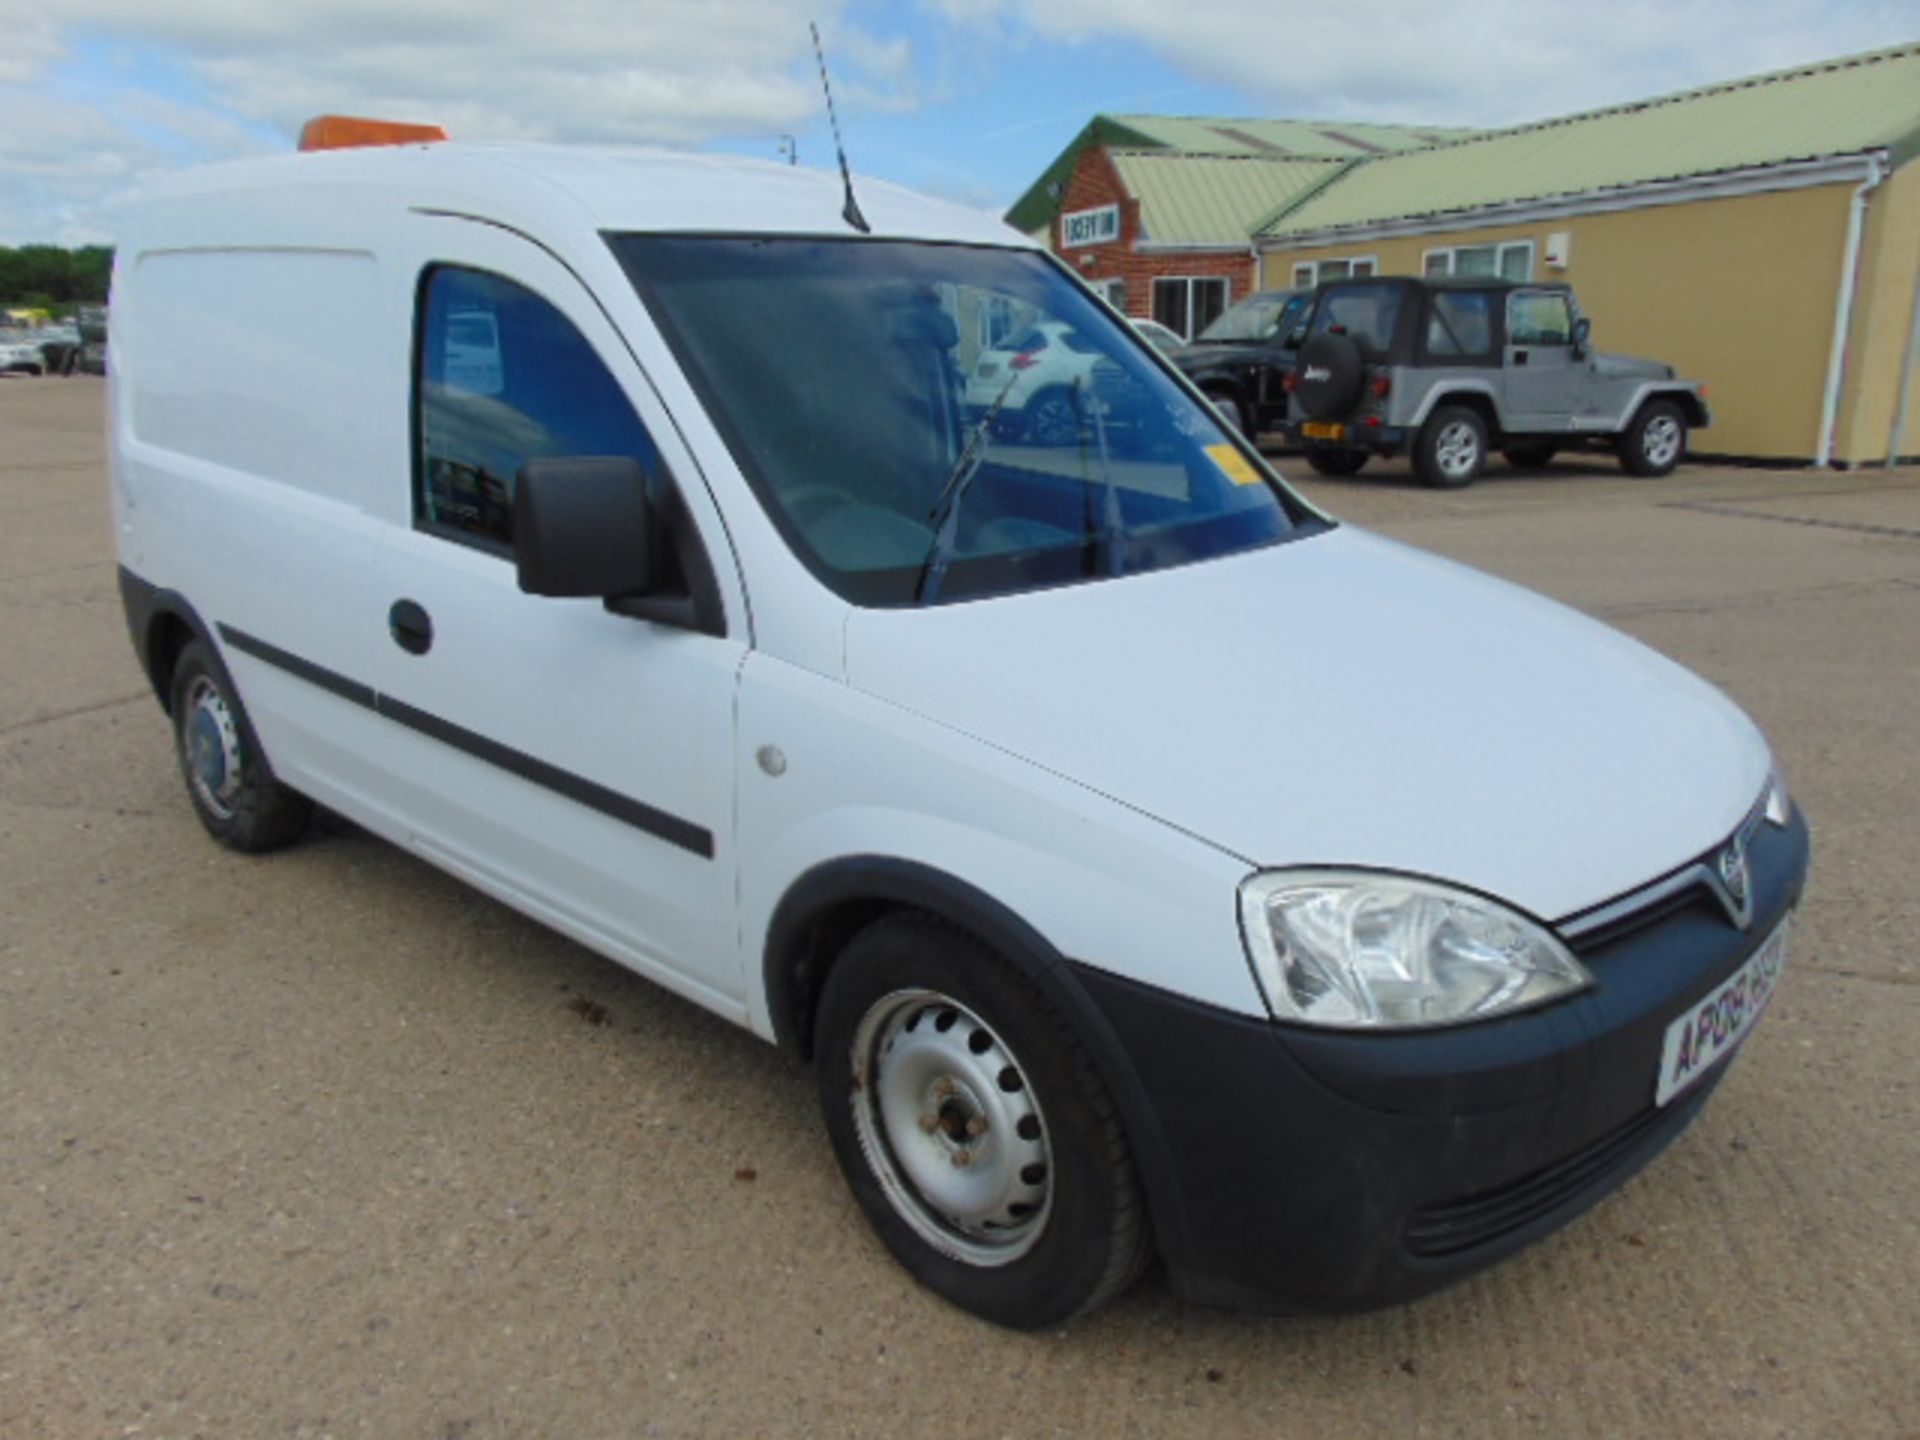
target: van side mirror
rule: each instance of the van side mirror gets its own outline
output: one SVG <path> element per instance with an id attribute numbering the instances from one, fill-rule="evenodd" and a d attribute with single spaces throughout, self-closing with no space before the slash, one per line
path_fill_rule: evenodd
<path id="1" fill-rule="evenodd" d="M 1588 352 L 1591 329 L 1591 322 L 1588 317 L 1582 316 L 1574 321 L 1572 337 L 1575 354 L 1582 357 Z"/>
<path id="2" fill-rule="evenodd" d="M 653 529 L 642 467 L 630 457 L 570 457 L 527 461 L 518 472 L 513 503 L 513 536 L 519 588 L 526 593 L 559 597 L 615 598 L 644 594 L 653 584 Z"/>

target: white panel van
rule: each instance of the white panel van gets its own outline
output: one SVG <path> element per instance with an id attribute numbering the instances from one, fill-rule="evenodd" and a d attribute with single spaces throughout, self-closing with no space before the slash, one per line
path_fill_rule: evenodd
<path id="1" fill-rule="evenodd" d="M 1673 1139 L 1699 1110 L 1775 986 L 1809 845 L 1757 729 L 1714 689 L 1614 631 L 1507 585 L 1338 523 L 1303 501 L 1173 368 L 1045 251 L 980 214 L 861 181 L 870 234 L 848 226 L 838 177 L 724 158 L 453 143 L 287 155 L 159 180 L 125 215 L 114 280 L 111 484 L 130 637 L 173 728 L 189 800 L 213 838 L 245 852 L 293 842 L 318 803 L 814 1064 L 835 1154 L 882 1241 L 930 1289 L 1004 1325 L 1052 1326 L 1113 1296 L 1157 1256 L 1182 1294 L 1213 1303 L 1340 1309 L 1417 1295 L 1496 1259 L 1575 1215 Z M 1069 364 L 997 344 L 1021 332 L 1073 353 Z"/>

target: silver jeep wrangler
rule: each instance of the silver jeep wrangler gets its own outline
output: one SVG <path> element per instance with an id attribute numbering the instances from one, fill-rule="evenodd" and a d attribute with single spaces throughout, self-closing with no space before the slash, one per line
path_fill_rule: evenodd
<path id="1" fill-rule="evenodd" d="M 1689 430 L 1711 423 L 1702 386 L 1658 362 L 1595 353 L 1589 343 L 1589 326 L 1568 285 L 1519 283 L 1489 278 L 1431 279 L 1383 277 L 1324 284 L 1292 337 L 1297 357 L 1290 377 L 1287 434 L 1322 475 L 1353 475 L 1374 455 L 1409 454 L 1422 481 L 1440 487 L 1465 486 L 1479 475 L 1492 448 L 1523 469 L 1545 465 L 1561 449 L 1611 447 L 1628 473 L 1649 477 L 1668 474 L 1686 453 Z"/>

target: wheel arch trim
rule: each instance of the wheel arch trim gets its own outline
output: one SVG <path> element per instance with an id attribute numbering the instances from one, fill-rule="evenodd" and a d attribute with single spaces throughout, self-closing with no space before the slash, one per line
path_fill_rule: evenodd
<path id="1" fill-rule="evenodd" d="M 1687 386 L 1655 381 L 1644 384 L 1638 388 L 1625 408 L 1618 428 L 1623 433 L 1635 423 L 1646 406 L 1657 401 L 1670 401 L 1677 405 L 1690 428 L 1707 428 L 1711 422 L 1710 412 L 1696 390 Z"/>
<path id="2" fill-rule="evenodd" d="M 1084 1048 L 1117 1107 L 1147 1200 L 1154 1231 L 1163 1256 L 1185 1253 L 1185 1208 L 1154 1107 L 1115 1030 L 1074 975 L 1072 965 L 1032 924 L 1000 901 L 966 881 L 924 863 L 878 855 L 852 855 L 824 862 L 801 874 L 780 898 L 768 926 L 762 958 L 766 1004 L 776 1043 L 786 1053 L 812 1061 L 811 1015 L 818 996 L 818 980 L 806 974 L 813 926 L 842 907 L 861 904 L 921 912 L 965 930 L 1005 959 L 1056 1007 Z"/>
<path id="3" fill-rule="evenodd" d="M 178 592 L 152 585 L 123 565 L 118 568 L 119 587 L 129 635 L 139 665 L 163 711 L 171 713 L 171 664 L 163 676 L 160 665 L 162 658 L 155 644 L 169 621 L 184 627 L 191 637 L 206 644 L 230 690 L 234 686 L 212 628 L 205 623 L 190 602 Z"/>
<path id="4" fill-rule="evenodd" d="M 1434 410 L 1445 404 L 1483 402 L 1491 412 L 1492 430 L 1496 433 L 1503 433 L 1505 428 L 1499 401 L 1491 385 L 1483 381 L 1458 380 L 1432 387 L 1406 426 L 1410 431 L 1423 426 Z"/>

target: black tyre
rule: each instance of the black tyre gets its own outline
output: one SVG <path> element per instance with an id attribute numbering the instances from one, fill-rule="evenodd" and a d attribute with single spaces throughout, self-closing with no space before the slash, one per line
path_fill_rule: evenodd
<path id="1" fill-rule="evenodd" d="M 1137 1277 L 1150 1255 L 1145 1211 L 1116 1109 L 1083 1049 L 1042 995 L 977 940 L 925 916 L 897 915 L 876 922 L 853 939 L 829 973 L 818 1017 L 815 1053 L 823 1115 L 834 1150 L 858 1202 L 889 1251 L 923 1284 L 958 1307 L 1001 1325 L 1030 1330 L 1062 1323 L 1115 1297 Z"/>
<path id="2" fill-rule="evenodd" d="M 1526 443 L 1507 446 L 1502 452 L 1506 460 L 1513 468 L 1523 470 L 1535 470 L 1547 467 L 1557 454 L 1559 447 L 1552 443 Z"/>
<path id="3" fill-rule="evenodd" d="M 1024 438 L 1033 444 L 1053 448 L 1062 447 L 1075 443 L 1079 436 L 1080 416 L 1070 393 L 1064 389 L 1054 388 L 1034 397 L 1025 408 L 1024 423 Z"/>
<path id="4" fill-rule="evenodd" d="M 1236 427 L 1243 436 L 1250 440 L 1257 440 L 1257 429 L 1251 408 L 1229 390 L 1207 390 L 1207 396 L 1221 416 Z"/>
<path id="5" fill-rule="evenodd" d="M 1345 477 L 1357 474 L 1365 465 L 1369 457 L 1364 450 L 1311 447 L 1304 452 L 1308 462 L 1319 474 L 1332 477 Z"/>
<path id="6" fill-rule="evenodd" d="M 299 837 L 311 820 L 312 802 L 275 781 L 227 673 L 204 642 L 196 639 L 182 648 L 172 676 L 171 709 L 177 756 L 190 800 L 201 822 L 214 838 L 237 851 L 256 853 L 285 846 Z"/>
<path id="7" fill-rule="evenodd" d="M 1424 425 L 1416 442 L 1413 459 L 1416 473 L 1425 484 L 1440 488 L 1457 488 L 1472 484 L 1484 468 L 1488 447 L 1488 427 L 1478 412 L 1466 406 L 1445 405 L 1436 409 Z"/>
<path id="8" fill-rule="evenodd" d="M 1619 440 L 1619 457 L 1624 470 L 1636 476 L 1655 478 L 1670 474 L 1684 456 L 1689 438 L 1686 416 L 1675 402 L 1664 400 L 1652 400 L 1643 405 Z"/>

